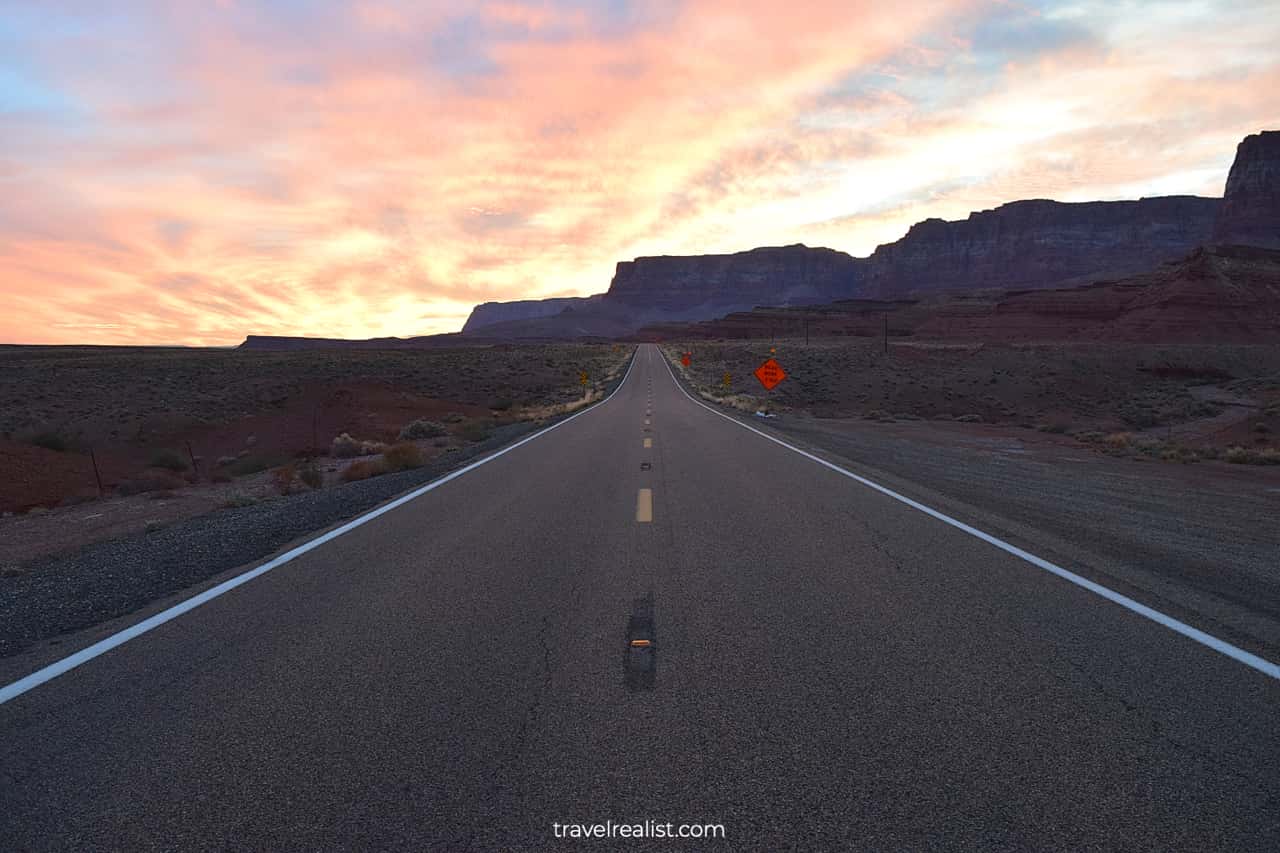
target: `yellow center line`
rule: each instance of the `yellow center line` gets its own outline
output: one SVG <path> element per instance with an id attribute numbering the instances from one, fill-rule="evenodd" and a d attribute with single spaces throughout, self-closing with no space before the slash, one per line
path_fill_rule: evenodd
<path id="1" fill-rule="evenodd" d="M 652 490 L 648 488 L 643 488 L 638 491 L 636 514 L 636 521 L 642 523 L 647 523 L 652 522 L 653 513 L 652 500 Z"/>

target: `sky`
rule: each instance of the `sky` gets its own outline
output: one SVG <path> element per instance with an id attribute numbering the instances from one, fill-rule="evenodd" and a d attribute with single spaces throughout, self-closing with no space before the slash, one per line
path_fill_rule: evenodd
<path id="1" fill-rule="evenodd" d="M 0 0 L 0 342 L 234 345 L 250 333 L 361 338 L 456 332 L 479 301 L 593 294 L 607 290 L 616 262 L 644 255 L 728 252 L 801 242 L 864 256 L 926 217 L 953 219 L 1023 197 L 1073 201 L 1187 193 L 1219 197 L 1238 141 L 1249 133 L 1280 127 L 1280 19 L 1275 0 L 988 2 L 945 0 L 756 2 L 752 0 L 564 0 L 560 2 L 321 2 Z"/>

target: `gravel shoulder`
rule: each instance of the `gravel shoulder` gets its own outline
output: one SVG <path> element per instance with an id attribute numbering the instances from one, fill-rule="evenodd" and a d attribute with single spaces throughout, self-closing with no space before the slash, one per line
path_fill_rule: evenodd
<path id="1" fill-rule="evenodd" d="M 1013 428 L 927 421 L 880 423 L 859 419 L 827 419 L 792 413 L 764 420 L 722 407 L 724 411 L 759 428 L 1180 619 L 1275 661 L 1280 655 L 1280 469 L 1213 462 L 1190 464 L 1166 463 L 1140 458 L 1114 458 L 1080 446 L 1067 438 Z"/>

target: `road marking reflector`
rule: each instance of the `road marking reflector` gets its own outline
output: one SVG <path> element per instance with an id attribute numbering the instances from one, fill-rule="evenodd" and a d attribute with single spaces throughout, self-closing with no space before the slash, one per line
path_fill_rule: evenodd
<path id="1" fill-rule="evenodd" d="M 633 647 L 648 647 L 652 646 L 652 641 L 645 639 L 634 639 L 629 643 Z"/>
<path id="2" fill-rule="evenodd" d="M 648 488 L 643 488 L 638 491 L 636 514 L 636 521 L 642 523 L 647 523 L 652 522 L 653 515 L 652 498 L 652 490 Z"/>

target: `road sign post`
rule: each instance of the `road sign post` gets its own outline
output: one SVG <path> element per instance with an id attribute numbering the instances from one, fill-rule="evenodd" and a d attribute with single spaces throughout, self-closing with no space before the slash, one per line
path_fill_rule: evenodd
<path id="1" fill-rule="evenodd" d="M 786 378 L 787 374 L 775 359 L 770 358 L 754 371 L 754 375 L 765 389 L 766 393 L 766 410 L 771 402 L 771 393 L 774 387 Z"/>

